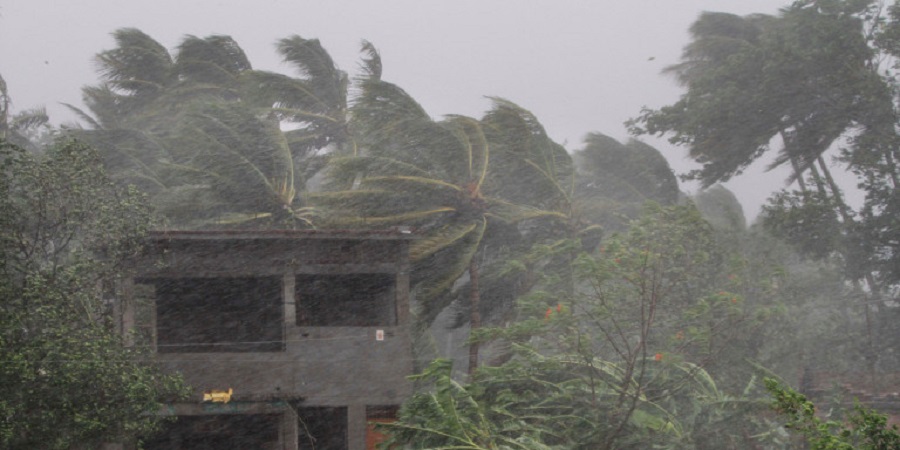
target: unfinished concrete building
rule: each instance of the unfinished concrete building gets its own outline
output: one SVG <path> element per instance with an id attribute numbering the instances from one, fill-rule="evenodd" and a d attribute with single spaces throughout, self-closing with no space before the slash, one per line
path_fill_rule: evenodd
<path id="1" fill-rule="evenodd" d="M 141 259 L 137 276 L 127 285 L 128 294 L 120 312 L 123 332 L 138 345 L 150 345 L 164 370 L 181 373 L 194 392 L 188 401 L 169 405 L 163 413 L 179 417 L 166 431 L 143 445 L 150 449 L 228 449 L 232 448 L 348 450 L 371 448 L 379 437 L 367 424 L 390 419 L 411 391 L 412 355 L 409 333 L 409 233 L 399 230 L 372 232 L 291 231 L 163 232 L 152 234 L 150 248 Z"/>

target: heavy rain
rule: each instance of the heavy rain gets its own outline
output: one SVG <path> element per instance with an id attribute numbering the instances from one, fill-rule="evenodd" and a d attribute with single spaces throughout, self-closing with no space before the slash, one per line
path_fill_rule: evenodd
<path id="1" fill-rule="evenodd" d="M 0 449 L 476 449 L 900 449 L 900 193 L 900 112 L 896 71 L 900 64 L 900 0 L 846 0 L 520 2 L 505 0 L 442 2 L 170 1 L 149 2 L 10 0 L 0 6 L 0 394 Z"/>

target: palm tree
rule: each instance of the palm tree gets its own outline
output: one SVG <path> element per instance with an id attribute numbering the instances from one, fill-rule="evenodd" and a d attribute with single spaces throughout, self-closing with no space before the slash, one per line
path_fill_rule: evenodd
<path id="1" fill-rule="evenodd" d="M 338 226 L 362 226 L 408 225 L 422 228 L 422 237 L 412 244 L 409 255 L 416 266 L 413 278 L 418 287 L 418 300 L 423 306 L 422 316 L 430 320 L 451 301 L 450 289 L 464 274 L 468 274 L 470 321 L 473 330 L 481 326 L 479 254 L 483 252 L 488 230 L 502 224 L 552 214 L 533 206 L 509 201 L 496 194 L 504 191 L 502 179 L 497 175 L 508 168 L 492 166 L 493 149 L 490 137 L 501 133 L 499 124 L 487 118 L 482 121 L 463 116 L 451 116 L 439 121 L 433 121 L 420 105 L 402 89 L 381 79 L 380 58 L 370 45 L 363 44 L 368 57 L 364 62 L 365 75 L 360 79 L 360 93 L 351 111 L 352 122 L 362 143 L 359 155 L 333 159 L 329 175 L 328 191 L 315 196 L 315 200 L 332 208 L 331 224 Z M 476 369 L 478 362 L 478 345 L 471 345 L 469 371 Z"/>
<path id="2" fill-rule="evenodd" d="M 621 231 L 625 229 L 629 220 L 637 218 L 645 202 L 654 201 L 663 205 L 674 205 L 679 197 L 679 187 L 675 176 L 664 157 L 653 147 L 634 139 L 623 144 L 608 136 L 598 133 L 590 133 L 585 137 L 584 146 L 573 154 L 579 169 L 574 194 L 582 214 L 590 222 L 602 225 L 609 231 Z"/>
<path id="3" fill-rule="evenodd" d="M 31 148 L 33 145 L 29 137 L 29 133 L 46 125 L 49 121 L 45 108 L 36 108 L 19 112 L 20 113 L 11 116 L 11 101 L 5 81 L 0 75 L 0 141 L 5 141 L 24 148 Z"/>
<path id="4" fill-rule="evenodd" d="M 233 81 L 220 77 L 214 85 L 210 73 L 233 73 L 235 67 L 250 67 L 243 53 L 233 49 L 237 44 L 227 37 L 212 36 L 204 40 L 188 35 L 174 57 L 159 43 L 137 29 L 120 29 L 112 34 L 117 44 L 115 49 L 100 52 L 96 58 L 102 83 L 82 89 L 87 111 L 68 105 L 87 124 L 87 130 L 72 130 L 72 134 L 85 139 L 102 151 L 106 164 L 114 176 L 136 185 L 153 194 L 182 183 L 178 172 L 170 170 L 171 165 L 192 159 L 191 151 L 170 145 L 174 132 L 184 121 L 192 105 L 212 101 L 221 101 L 234 95 Z"/>
<path id="5" fill-rule="evenodd" d="M 254 71 L 246 73 L 242 80 L 242 88 L 249 99 L 260 106 L 272 108 L 281 119 L 302 126 L 288 134 L 293 149 L 303 152 L 317 151 L 331 145 L 340 149 L 348 147 L 352 154 L 356 151 L 356 143 L 347 125 L 349 76 L 339 69 L 317 39 L 306 39 L 296 35 L 278 41 L 277 49 L 284 61 L 298 70 L 299 78 L 265 71 Z"/>
<path id="6" fill-rule="evenodd" d="M 138 185 L 153 196 L 157 205 L 181 226 L 310 226 L 309 209 L 304 206 L 298 193 L 304 189 L 306 176 L 311 176 L 308 161 L 317 157 L 316 152 L 335 142 L 343 143 L 350 140 L 342 113 L 346 110 L 346 75 L 339 71 L 317 41 L 293 37 L 280 41 L 279 51 L 308 77 L 299 79 L 254 70 L 240 46 L 228 36 L 186 37 L 173 56 L 146 34 L 132 28 L 115 31 L 117 48 L 99 53 L 98 58 L 103 83 L 83 90 L 90 114 L 73 107 L 92 129 L 72 131 L 101 148 L 111 172 L 127 182 Z M 285 120 L 302 125 L 286 132 L 281 129 Z"/>

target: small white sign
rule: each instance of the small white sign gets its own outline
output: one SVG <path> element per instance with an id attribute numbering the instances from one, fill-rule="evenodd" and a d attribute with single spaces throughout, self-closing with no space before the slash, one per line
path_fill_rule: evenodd
<path id="1" fill-rule="evenodd" d="M 377 329 L 375 333 L 375 337 L 376 341 L 383 341 L 384 339 L 384 330 L 380 329 Z"/>

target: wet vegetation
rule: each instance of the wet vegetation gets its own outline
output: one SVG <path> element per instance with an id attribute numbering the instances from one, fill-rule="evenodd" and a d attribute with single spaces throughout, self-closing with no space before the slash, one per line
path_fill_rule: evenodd
<path id="1" fill-rule="evenodd" d="M 186 394 L 177 376 L 162 375 L 112 321 L 112 302 L 148 230 L 371 229 L 410 227 L 418 237 L 411 243 L 418 391 L 382 429 L 402 448 L 533 449 L 626 449 L 897 448 L 900 437 L 871 406 L 898 417 L 900 370 L 900 217 L 897 59 L 900 55 L 900 4 L 846 0 L 803 0 L 773 16 L 703 13 L 694 24 L 680 63 L 666 69 L 685 89 L 674 104 L 642 111 L 628 124 L 635 138 L 625 143 L 594 132 L 571 154 L 548 136 L 536 115 L 507 99 L 495 98 L 482 117 L 432 117 L 402 88 L 382 78 L 382 62 L 374 45 L 363 42 L 358 73 L 340 71 L 319 41 L 292 35 L 278 41 L 277 50 L 293 73 L 257 71 L 236 41 L 227 36 L 186 37 L 172 52 L 137 28 L 114 31 L 115 47 L 97 54 L 98 83 L 84 88 L 79 127 L 50 128 L 43 110 L 12 113 L 2 82 L 0 135 L 3 139 L 0 296 L 0 448 L 73 448 L 152 437 L 161 419 L 150 412 Z M 251 341 L 274 341 L 282 330 L 257 325 L 284 321 L 278 306 L 279 280 L 238 280 L 227 293 L 230 310 L 218 312 L 216 326 L 189 325 L 184 307 L 165 298 L 188 294 L 201 309 L 212 286 L 188 282 L 158 285 L 158 316 L 174 317 L 159 339 L 198 347 L 237 333 Z M 297 323 L 364 326 L 352 312 L 376 310 L 393 295 L 391 279 L 297 277 L 297 289 L 312 298 L 347 297 L 338 315 L 319 302 L 297 310 Z M 749 225 L 735 196 L 720 185 L 771 152 L 773 166 L 790 165 L 793 174 Z M 706 188 L 688 197 L 660 152 L 638 139 L 646 135 L 667 136 L 702 167 L 682 177 Z M 470 327 L 467 360 L 438 352 L 429 336 L 448 327 Z M 866 196 L 861 204 L 850 204 L 839 185 L 848 176 Z M 362 286 L 369 293 L 364 306 L 345 292 Z M 309 422 L 328 429 L 330 421 L 310 417 Z M 259 418 L 273 437 L 278 426 Z"/>

